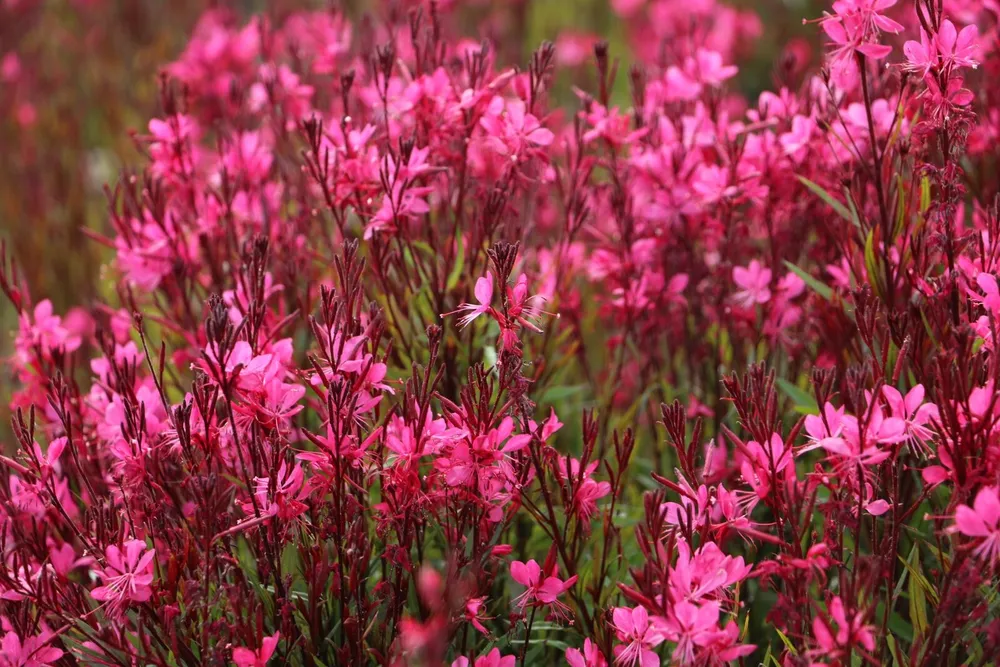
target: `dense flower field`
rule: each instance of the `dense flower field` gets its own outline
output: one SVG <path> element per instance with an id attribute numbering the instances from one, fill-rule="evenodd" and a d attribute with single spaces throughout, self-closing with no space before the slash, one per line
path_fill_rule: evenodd
<path id="1" fill-rule="evenodd" d="M 774 64 L 772 89 L 748 100 L 733 86 L 742 60 L 761 36 L 763 16 L 711 0 L 610 0 L 627 54 L 583 33 L 540 44 L 526 63 L 511 62 L 504 41 L 519 39 L 511 2 L 388 2 L 384 11 L 354 19 L 334 8 L 240 21 L 220 9 L 204 13 L 181 56 L 162 68 L 159 114 L 132 137 L 143 158 L 106 187 L 110 233 L 86 231 L 113 259 L 100 273 L 113 297 L 58 313 L 44 294 L 33 297 L 12 252 L 0 256 L 0 287 L 16 317 L 10 410 L 14 440 L 0 457 L 0 665 L 226 665 L 519 667 L 523 665 L 988 665 L 1000 656 L 1000 360 L 994 342 L 1000 319 L 1000 5 L 994 0 L 839 0 L 807 19 L 826 47 L 812 59 L 807 43 L 791 39 Z M 482 12 L 480 34 L 462 34 L 458 5 Z M 0 50 L 0 81 L 21 76 L 18 54 Z M 570 105 L 555 103 L 554 87 L 575 80 Z M 4 114 L 28 114 L 23 104 L 0 101 Z"/>

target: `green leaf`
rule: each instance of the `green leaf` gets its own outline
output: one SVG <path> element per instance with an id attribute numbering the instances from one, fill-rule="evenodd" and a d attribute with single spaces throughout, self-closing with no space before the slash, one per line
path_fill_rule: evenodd
<path id="1" fill-rule="evenodd" d="M 903 559 L 901 555 L 897 557 L 908 571 L 911 579 L 916 579 L 916 583 L 921 587 L 926 597 L 933 606 L 939 603 L 938 595 L 936 591 L 923 573 L 921 565 L 918 557 L 915 568 L 909 561 Z M 914 553 L 919 547 L 915 544 L 911 553 L 911 561 L 914 557 Z"/>
<path id="2" fill-rule="evenodd" d="M 465 255 L 464 250 L 464 245 L 462 235 L 458 233 L 456 243 L 456 256 L 455 263 L 447 279 L 446 288 L 450 291 L 456 286 L 464 268 Z"/>
<path id="3" fill-rule="evenodd" d="M 855 228 L 860 232 L 861 230 L 861 224 L 860 219 L 854 199 L 849 190 L 845 187 L 845 198 L 846 198 L 850 208 L 851 220 Z"/>
<path id="4" fill-rule="evenodd" d="M 546 389 L 538 399 L 540 403 L 547 404 L 553 404 L 565 399 L 576 396 L 586 391 L 589 385 L 583 384 L 579 385 L 566 385 L 556 386 Z"/>
<path id="5" fill-rule="evenodd" d="M 796 411 L 802 414 L 819 414 L 819 408 L 814 397 L 798 386 L 782 378 L 777 378 L 776 381 L 779 387 L 795 404 Z"/>
<path id="6" fill-rule="evenodd" d="M 775 627 L 774 630 L 782 641 L 789 652 L 793 655 L 799 655 L 796 649 L 788 637 L 779 629 Z"/>
<path id="7" fill-rule="evenodd" d="M 869 284 L 871 285 L 876 296 L 881 297 L 881 293 L 879 279 L 879 264 L 874 251 L 874 237 L 873 230 L 870 230 L 866 238 L 864 256 L 867 275 Z"/>
<path id="8" fill-rule="evenodd" d="M 802 176 L 797 176 L 798 180 L 805 186 L 825 202 L 847 221 L 852 221 L 852 215 L 845 205 L 835 199 L 823 188 L 814 182 Z"/>
<path id="9" fill-rule="evenodd" d="M 799 267 L 786 260 L 784 263 L 788 269 L 799 277 L 814 291 L 827 301 L 833 300 L 833 290 L 828 286 Z"/>
<path id="10" fill-rule="evenodd" d="M 926 632 L 928 625 L 925 590 L 921 580 L 922 574 L 918 547 L 916 543 L 911 551 L 909 562 L 910 578 L 908 587 L 910 619 L 915 631 L 915 636 L 921 636 Z"/>

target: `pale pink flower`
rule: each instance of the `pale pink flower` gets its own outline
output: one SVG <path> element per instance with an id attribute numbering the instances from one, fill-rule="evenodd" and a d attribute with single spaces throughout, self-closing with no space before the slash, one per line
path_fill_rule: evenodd
<path id="1" fill-rule="evenodd" d="M 613 612 L 613 626 L 621 643 L 615 647 L 615 664 L 630 667 L 660 667 L 660 659 L 653 649 L 664 641 L 664 636 L 658 625 L 652 622 L 645 608 L 640 606 L 633 609 L 621 607 L 615 608 Z"/>
<path id="2" fill-rule="evenodd" d="M 145 541 L 134 539 L 124 543 L 124 555 L 117 545 L 109 545 L 105 551 L 107 565 L 96 573 L 104 584 L 90 591 L 93 598 L 106 603 L 113 612 L 118 613 L 130 602 L 144 602 L 152 596 L 153 573 L 155 549 L 147 549 Z"/>
<path id="3" fill-rule="evenodd" d="M 60 349 L 68 353 L 78 349 L 82 342 L 80 336 L 74 334 L 64 325 L 61 317 L 54 314 L 52 302 L 46 299 L 37 303 L 30 317 L 27 311 L 20 313 L 19 331 L 16 342 L 17 352 L 25 358 L 32 352 L 33 348 L 38 348 L 43 356 L 48 357 L 56 350 Z"/>
<path id="4" fill-rule="evenodd" d="M 559 64 L 565 67 L 576 67 L 584 64 L 593 57 L 593 49 L 598 40 L 596 35 L 571 31 L 563 31 L 557 39 L 555 44 L 556 48 L 555 58 Z"/>
<path id="5" fill-rule="evenodd" d="M 883 386 L 882 393 L 890 410 L 891 416 L 904 422 L 907 436 L 922 446 L 928 441 L 932 439 L 934 434 L 930 427 L 939 417 L 938 407 L 932 403 L 924 403 L 925 391 L 923 385 L 917 384 L 904 396 L 895 388 L 887 385 Z"/>
<path id="6" fill-rule="evenodd" d="M 990 563 L 1000 560 L 1000 490 L 996 487 L 982 487 L 976 495 L 973 507 L 963 504 L 957 507 L 955 515 L 955 523 L 949 530 L 982 541 L 976 548 L 974 552 L 980 558 Z"/>
<path id="7" fill-rule="evenodd" d="M 793 161 L 800 162 L 806 155 L 815 127 L 815 121 L 810 117 L 799 115 L 795 115 L 792 120 L 792 126 L 790 131 L 780 135 L 779 141 L 785 154 L 791 157 Z"/>
<path id="8" fill-rule="evenodd" d="M 491 272 L 487 271 L 486 275 L 477 279 L 474 290 L 474 294 L 479 304 L 461 304 L 457 310 L 447 313 L 442 314 L 443 317 L 460 312 L 466 312 L 459 320 L 459 328 L 464 328 L 481 315 L 492 311 L 491 302 L 493 297 L 494 283 L 494 279 Z"/>
<path id="9" fill-rule="evenodd" d="M 976 283 L 982 291 L 982 295 L 978 294 L 974 292 L 970 295 L 972 299 L 980 303 L 991 313 L 995 315 L 1000 315 L 1000 289 L 996 276 L 985 272 L 980 272 L 976 278 Z"/>
<path id="10" fill-rule="evenodd" d="M 737 286 L 741 288 L 733 297 L 736 303 L 743 308 L 751 308 L 757 304 L 767 303 L 771 298 L 770 284 L 772 276 L 771 270 L 763 267 L 758 260 L 754 260 L 746 267 L 733 267 L 733 279 Z"/>
<path id="11" fill-rule="evenodd" d="M 975 69 L 978 65 L 977 59 L 979 34 L 976 24 L 967 25 L 959 32 L 950 20 L 946 19 L 941 24 L 935 42 L 938 54 L 945 66 L 970 67 Z"/>

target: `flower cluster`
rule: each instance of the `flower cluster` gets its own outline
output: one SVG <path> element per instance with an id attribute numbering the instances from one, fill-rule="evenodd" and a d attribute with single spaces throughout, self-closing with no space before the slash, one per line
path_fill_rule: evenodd
<path id="1" fill-rule="evenodd" d="M 633 45 L 626 94 L 609 43 L 576 33 L 538 47 L 524 64 L 511 56 L 525 2 L 492 4 L 478 32 L 496 39 L 470 42 L 456 16 L 486 2 L 389 2 L 377 20 L 334 9 L 238 19 L 218 8 L 203 15 L 181 56 L 163 69 L 158 114 L 134 138 L 144 160 L 107 188 L 107 225 L 88 234 L 108 251 L 109 298 L 64 313 L 33 297 L 15 262 L 0 252 L 0 287 L 15 314 L 11 445 L 0 458 L 0 665 L 362 665 L 451 667 L 723 665 L 987 664 L 1000 649 L 1000 417 L 996 328 L 1000 319 L 1000 152 L 1000 4 L 977 0 L 838 0 L 817 20 L 829 44 L 819 68 L 790 46 L 774 70 L 774 86 L 751 100 L 736 92 L 741 61 L 764 28 L 755 14 L 714 1 L 617 0 L 607 3 Z M 0 59 L 0 82 L 19 77 L 17 54 Z"/>

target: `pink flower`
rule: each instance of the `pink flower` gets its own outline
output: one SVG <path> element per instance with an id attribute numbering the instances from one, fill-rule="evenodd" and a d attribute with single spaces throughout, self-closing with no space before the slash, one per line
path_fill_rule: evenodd
<path id="1" fill-rule="evenodd" d="M 461 304 L 457 310 L 447 313 L 442 314 L 442 318 L 459 312 L 466 312 L 459 320 L 460 329 L 466 327 L 478 317 L 483 314 L 492 312 L 491 304 L 493 296 L 494 280 L 492 273 L 488 270 L 486 275 L 477 279 L 474 289 L 474 293 L 479 305 L 467 304 Z"/>
<path id="2" fill-rule="evenodd" d="M 702 85 L 694 78 L 677 66 L 670 66 L 664 75 L 663 80 L 663 87 L 665 98 L 669 101 L 692 101 L 698 98 L 702 91 Z"/>
<path id="3" fill-rule="evenodd" d="M 891 417 L 902 420 L 905 425 L 907 435 L 916 442 L 922 444 L 930 440 L 935 433 L 928 427 L 940 417 L 937 406 L 932 403 L 923 403 L 925 392 L 923 385 L 918 384 L 909 391 L 905 397 L 895 388 L 887 385 L 883 387 L 882 392 L 891 413 Z"/>
<path id="4" fill-rule="evenodd" d="M 153 160 L 153 172 L 161 175 L 180 174 L 190 167 L 189 158 L 185 159 L 186 149 L 200 138 L 200 129 L 196 121 L 191 116 L 180 114 L 169 116 L 166 120 L 152 119 L 148 125 L 151 136 L 149 147 L 150 153 Z"/>
<path id="5" fill-rule="evenodd" d="M 665 637 L 676 643 L 673 654 L 674 658 L 681 664 L 691 664 L 699 648 L 708 645 L 714 638 L 718 630 L 717 626 L 720 607 L 717 602 L 710 602 L 699 606 L 686 601 L 681 601 L 674 605 L 663 626 Z"/>
<path id="6" fill-rule="evenodd" d="M 663 642 L 664 636 L 661 630 L 651 621 L 645 608 L 640 606 L 633 609 L 621 607 L 615 608 L 613 612 L 613 626 L 619 640 L 624 643 L 614 647 L 616 665 L 624 665 L 628 667 L 659 667 L 661 661 L 653 648 Z"/>
<path id="7" fill-rule="evenodd" d="M 95 560 L 89 556 L 77 558 L 76 553 L 71 544 L 63 543 L 61 547 L 49 546 L 49 562 L 55 572 L 62 577 L 67 577 L 74 569 L 92 564 Z"/>
<path id="8" fill-rule="evenodd" d="M 483 615 L 483 610 L 486 600 L 486 596 L 469 599 L 466 603 L 465 608 L 465 619 L 478 631 L 485 635 L 489 635 L 487 628 L 483 625 L 483 621 L 490 618 Z"/>
<path id="9" fill-rule="evenodd" d="M 907 41 L 903 48 L 907 61 L 904 68 L 910 71 L 918 72 L 922 75 L 926 73 L 937 64 L 937 50 L 935 40 L 930 39 L 926 32 L 921 30 L 921 39 L 919 42 L 912 40 Z"/>
<path id="10" fill-rule="evenodd" d="M 968 106 L 975 98 L 974 94 L 968 89 L 964 88 L 964 81 L 962 77 L 954 75 L 949 78 L 943 90 L 936 77 L 929 74 L 923 77 L 928 89 L 924 92 L 929 94 L 929 100 L 928 105 L 931 110 L 931 116 L 939 120 L 947 116 L 952 107 L 961 107 Z"/>
<path id="11" fill-rule="evenodd" d="M 303 502 L 309 491 L 303 486 L 304 474 L 301 466 L 297 465 L 290 467 L 283 461 L 275 478 L 265 477 L 258 477 L 254 478 L 256 505 L 262 515 L 277 517 L 286 521 L 301 515 L 308 508 Z M 244 501 L 243 506 L 243 511 L 249 515 L 254 515 L 254 504 L 250 501 Z"/>
<path id="12" fill-rule="evenodd" d="M 690 546 L 680 539 L 677 543 L 678 560 L 670 575 L 670 586 L 675 599 L 698 603 L 705 599 L 713 600 L 723 598 L 726 589 L 747 577 L 752 569 L 750 565 L 746 565 L 742 557 L 731 557 L 724 554 L 714 542 L 707 542 L 692 555 Z"/>
<path id="13" fill-rule="evenodd" d="M 938 54 L 945 66 L 970 67 L 975 69 L 978 65 L 977 57 L 979 35 L 977 26 L 973 24 L 966 26 L 959 32 L 950 20 L 946 19 L 941 23 L 935 42 Z"/>
<path id="14" fill-rule="evenodd" d="M 10 51 L 0 58 L 0 78 L 8 83 L 14 83 L 20 76 L 22 71 L 20 59 L 15 51 Z"/>
<path id="15" fill-rule="evenodd" d="M 970 296 L 974 300 L 982 304 L 986 310 L 995 315 L 1000 315 L 1000 289 L 996 276 L 985 272 L 980 272 L 976 278 L 976 283 L 982 291 L 982 295 L 973 292 Z"/>
<path id="16" fill-rule="evenodd" d="M 36 304 L 31 317 L 26 311 L 20 314 L 20 326 L 16 344 L 18 353 L 26 358 L 30 355 L 34 348 L 38 348 L 45 358 L 50 357 L 53 351 L 60 349 L 68 353 L 78 349 L 82 342 L 80 336 L 74 334 L 64 325 L 60 316 L 54 314 L 52 302 L 47 299 Z"/>
<path id="17" fill-rule="evenodd" d="M 756 304 L 767 303 L 771 298 L 771 292 L 769 288 L 772 276 L 771 270 L 763 267 L 757 260 L 753 260 L 747 267 L 734 267 L 733 272 L 733 279 L 737 286 L 741 288 L 733 297 L 736 303 L 744 308 L 751 308 Z"/>
<path id="18" fill-rule="evenodd" d="M 724 65 L 722 55 L 714 50 L 699 48 L 694 57 L 689 57 L 684 64 L 688 75 L 704 84 L 716 87 L 737 74 L 738 68 L 732 65 Z"/>
<path id="19" fill-rule="evenodd" d="M 124 543 L 124 556 L 117 545 L 109 545 L 105 551 L 107 566 L 95 573 L 103 580 L 103 585 L 92 589 L 91 594 L 94 599 L 107 603 L 112 613 L 120 613 L 129 602 L 143 602 L 149 599 L 152 593 L 154 549 L 147 549 L 145 541 L 139 540 L 131 540 Z"/>
<path id="20" fill-rule="evenodd" d="M 47 667 L 57 661 L 63 656 L 64 652 L 57 648 L 45 645 L 52 638 L 51 633 L 46 632 L 38 636 L 26 638 L 23 642 L 18 634 L 12 630 L 5 634 L 0 642 L 0 665 L 14 667 Z M 3 620 L 6 626 L 6 619 Z"/>
<path id="21" fill-rule="evenodd" d="M 789 155 L 794 161 L 798 162 L 802 160 L 806 153 L 815 127 L 815 122 L 812 118 L 796 114 L 792 120 L 792 126 L 791 131 L 784 133 L 779 137 L 779 141 L 786 155 Z"/>
<path id="22" fill-rule="evenodd" d="M 567 648 L 565 654 L 566 661 L 572 667 L 607 667 L 607 661 L 603 655 L 595 644 L 588 637 L 584 642 L 583 650 L 575 648 Z"/>
<path id="23" fill-rule="evenodd" d="M 954 464 L 947 446 L 939 446 L 936 452 L 940 465 L 932 465 L 925 468 L 921 471 L 922 477 L 926 483 L 932 486 L 936 486 L 955 477 Z"/>
<path id="24" fill-rule="evenodd" d="M 741 471 L 745 480 L 753 489 L 759 499 L 764 499 L 769 495 L 772 485 L 772 480 L 778 484 L 782 479 L 794 476 L 794 469 L 792 452 L 791 447 L 787 448 L 779 434 L 773 433 L 769 441 L 763 444 L 752 441 L 747 442 L 743 447 L 746 459 L 741 466 Z"/>
<path id="25" fill-rule="evenodd" d="M 840 597 L 834 597 L 830 602 L 828 607 L 829 617 L 825 618 L 820 614 L 813 619 L 813 635 L 819 649 L 818 654 L 828 658 L 839 655 L 843 649 L 858 645 L 862 646 L 868 651 L 874 650 L 874 637 L 871 627 L 864 624 L 864 615 L 863 611 L 858 611 L 849 619 L 843 603 Z"/>
<path id="26" fill-rule="evenodd" d="M 458 442 L 447 455 L 438 457 L 435 462 L 436 467 L 444 472 L 447 484 L 451 486 L 471 485 L 477 477 L 482 481 L 487 480 L 492 474 L 509 477 L 509 455 L 522 449 L 530 443 L 532 436 L 528 434 L 513 435 L 514 423 L 510 417 L 505 417 L 498 426 L 473 438 L 471 444 L 465 440 Z"/>
<path id="27" fill-rule="evenodd" d="M 416 218 L 430 212 L 430 206 L 424 197 L 433 190 L 428 187 L 415 187 L 401 179 L 393 184 L 390 191 L 383 198 L 379 209 L 365 228 L 364 235 L 365 240 L 371 239 L 375 232 L 395 232 L 398 228 L 398 223 Z"/>
<path id="28" fill-rule="evenodd" d="M 472 663 L 473 667 L 515 667 L 517 658 L 513 655 L 506 656 L 502 656 L 498 648 L 493 648 L 489 653 L 476 659 L 474 663 Z M 452 662 L 451 667 L 470 667 L 470 661 L 464 656 L 458 658 Z"/>
<path id="29" fill-rule="evenodd" d="M 597 501 L 606 496 L 611 492 L 611 486 L 609 482 L 605 481 L 598 482 L 586 476 L 579 484 L 574 495 L 573 502 L 573 510 L 578 514 L 582 521 L 589 522 L 594 513 L 597 511 Z"/>
<path id="30" fill-rule="evenodd" d="M 511 338 L 516 339 L 515 333 L 521 326 L 538 333 L 543 333 L 535 321 L 541 314 L 545 314 L 537 303 L 543 297 L 528 294 L 528 280 L 526 274 L 521 274 L 516 279 L 513 287 L 507 286 L 506 290 L 507 298 L 506 318 L 494 311 L 502 330 L 501 345 L 506 346 L 513 345 L 514 340 L 504 340 Z"/>
<path id="31" fill-rule="evenodd" d="M 955 515 L 955 524 L 949 530 L 953 532 L 959 532 L 968 537 L 982 539 L 981 544 L 975 549 L 974 553 L 983 560 L 990 562 L 1000 560 L 1000 489 L 996 487 L 982 487 L 976 495 L 973 507 L 962 504 L 957 507 Z"/>
<path id="32" fill-rule="evenodd" d="M 556 40 L 556 59 L 559 64 L 566 67 L 576 67 L 582 65 L 592 58 L 594 45 L 597 43 L 598 39 L 595 35 L 570 31 L 563 31 Z"/>
<path id="33" fill-rule="evenodd" d="M 269 661 L 275 652 L 280 638 L 280 631 L 274 634 L 264 638 L 260 649 L 256 651 L 246 648 L 240 647 L 233 649 L 233 659 L 238 667 L 267 667 Z"/>
<path id="34" fill-rule="evenodd" d="M 246 403 L 238 403 L 233 405 L 238 414 L 237 423 L 242 426 L 248 426 L 253 420 L 266 429 L 275 429 L 286 426 L 291 418 L 305 408 L 298 403 L 306 393 L 306 388 L 296 383 L 284 383 L 281 378 L 276 376 L 268 381 L 261 392 L 255 392 Z"/>
<path id="35" fill-rule="evenodd" d="M 592 127 L 583 134 L 584 141 L 588 143 L 599 140 L 607 141 L 616 146 L 627 145 L 644 136 L 648 132 L 645 128 L 632 131 L 632 118 L 628 115 L 621 113 L 618 107 L 609 109 L 593 101 L 589 110 L 580 113 Z"/>
<path id="36" fill-rule="evenodd" d="M 519 99 L 505 101 L 501 96 L 495 96 L 489 105 L 487 112 L 479 122 L 487 134 L 486 144 L 492 148 L 495 152 L 516 162 L 536 151 L 538 148 L 550 145 L 554 139 L 554 133 L 543 127 L 535 116 L 527 112 L 525 103 Z"/>
<path id="37" fill-rule="evenodd" d="M 558 578 L 554 567 L 550 576 L 544 576 L 541 568 L 535 560 L 530 560 L 526 563 L 516 561 L 512 562 L 510 569 L 512 578 L 527 589 L 514 600 L 515 604 L 522 609 L 527 606 L 546 605 L 563 606 L 557 600 L 558 596 L 572 588 L 578 578 L 576 574 L 564 581 Z"/>
<path id="38" fill-rule="evenodd" d="M 838 0 L 833 4 L 834 14 L 825 16 L 822 20 L 822 27 L 835 46 L 831 52 L 831 66 L 835 79 L 843 87 L 853 87 L 858 67 L 854 61 L 855 52 L 876 60 L 883 59 L 891 53 L 891 46 L 878 43 L 881 31 L 897 33 L 904 29 L 900 24 L 880 13 L 896 4 L 896 0 Z"/>
<path id="39" fill-rule="evenodd" d="M 824 408 L 824 416 L 811 415 L 806 418 L 805 427 L 812 442 L 798 451 L 802 453 L 820 447 L 832 455 L 843 459 L 839 467 L 849 469 L 858 465 L 877 465 L 891 456 L 891 450 L 879 449 L 878 445 L 892 445 L 906 441 L 908 437 L 906 420 L 894 416 L 886 417 L 879 405 L 873 403 L 869 407 L 870 415 L 862 421 L 851 415 L 844 415 L 844 408 L 836 409 L 828 402 Z M 866 425 L 863 433 L 859 421 Z"/>

